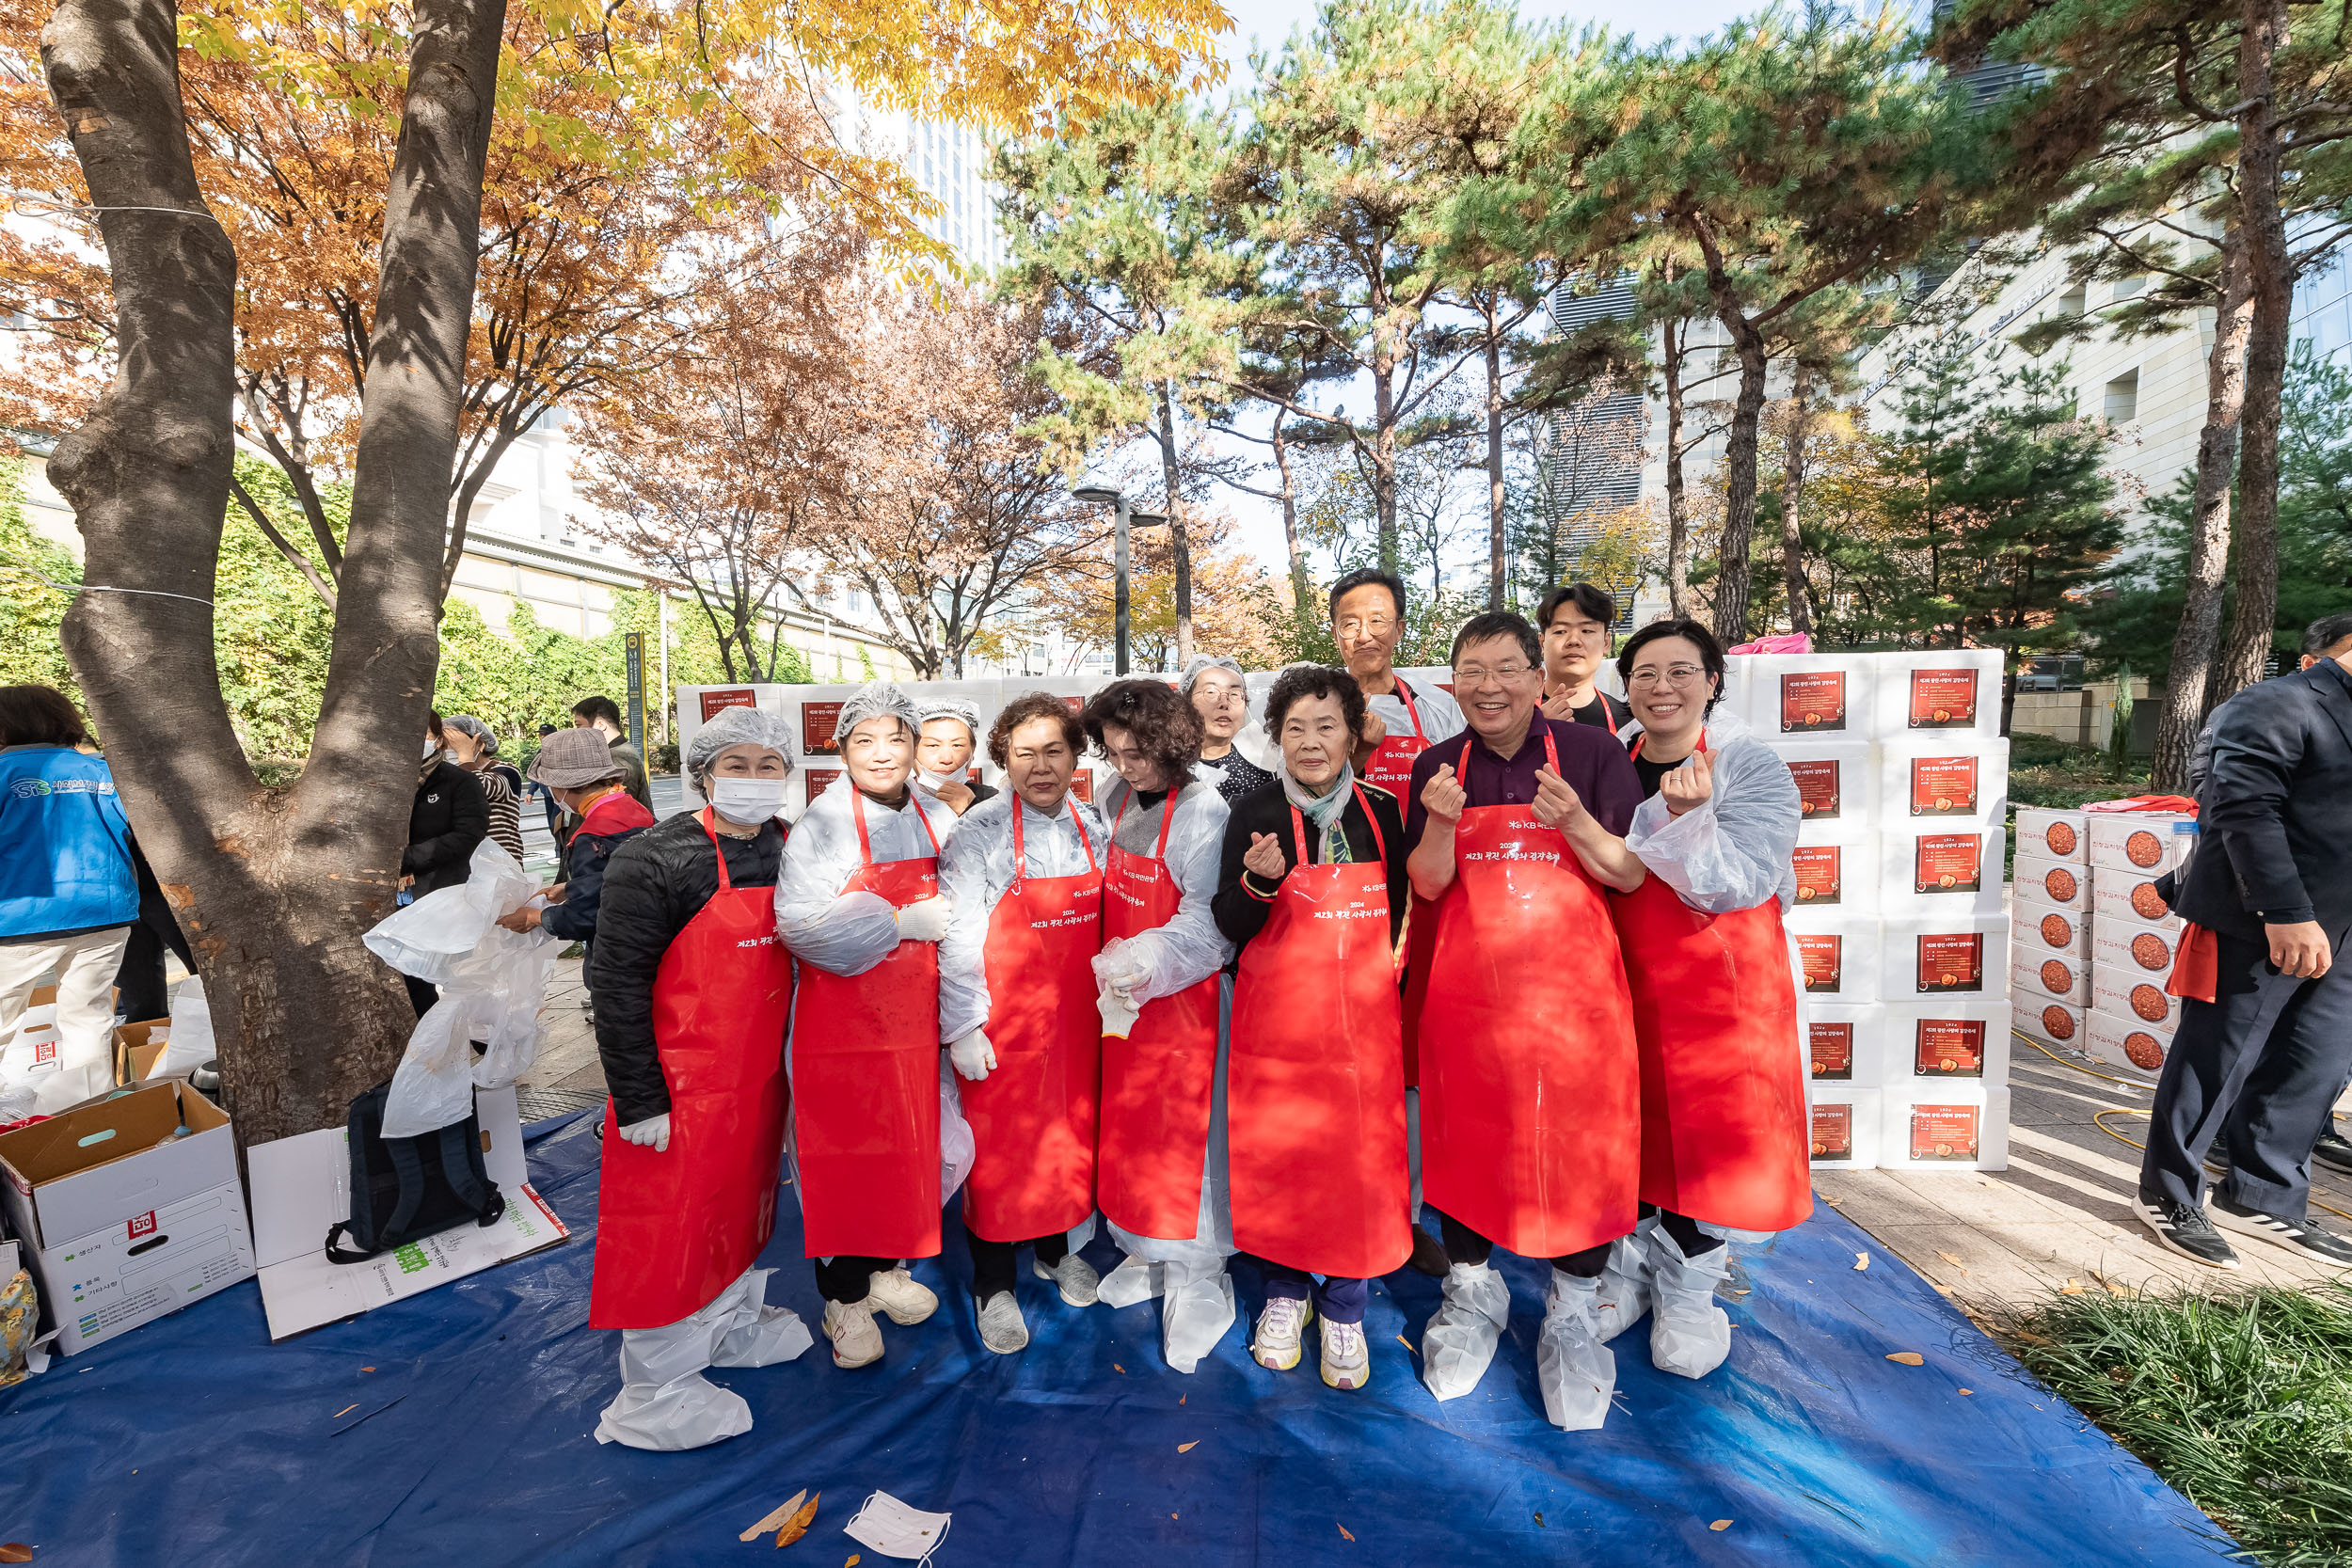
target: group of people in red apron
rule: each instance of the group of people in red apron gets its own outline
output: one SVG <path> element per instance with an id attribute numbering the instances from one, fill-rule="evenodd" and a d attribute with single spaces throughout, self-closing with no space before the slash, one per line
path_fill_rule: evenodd
<path id="1" fill-rule="evenodd" d="M 1278 674 L 1263 710 L 1276 779 L 1229 803 L 1199 763 L 1203 725 L 1188 700 L 1161 679 L 1115 682 L 1080 711 L 1041 693 L 1005 705 L 985 740 L 1004 789 L 954 809 L 912 782 L 917 713 L 892 686 L 861 689 L 835 721 L 845 775 L 789 832 L 764 925 L 727 877 L 652 986 L 671 1103 L 661 1145 L 612 1118 L 592 1323 L 624 1330 L 624 1389 L 605 1423 L 618 1441 L 678 1448 L 739 1432 L 748 1415 L 696 1424 L 707 1366 L 738 1364 L 746 1332 L 771 1323 L 772 1360 L 789 1338 L 751 1264 L 771 1230 L 777 1159 L 787 1160 L 836 1365 L 866 1366 L 884 1354 L 879 1317 L 912 1325 L 939 1305 L 905 1265 L 939 1253 L 945 1187 L 959 1177 L 980 1342 L 1008 1354 L 1030 1340 L 1017 1289 L 1019 1248 L 1067 1308 L 1160 1300 L 1167 1363 L 1190 1372 L 1241 1315 L 1228 1258 L 1250 1254 L 1266 1279 L 1248 1348 L 1264 1368 L 1296 1367 L 1314 1326 L 1323 1380 L 1359 1389 L 1373 1370 L 1363 1324 L 1369 1280 L 1411 1264 L 1442 1276 L 1440 1305 L 1421 1337 L 1422 1381 L 1441 1401 L 1470 1392 L 1491 1363 L 1511 1307 L 1493 1247 L 1552 1261 L 1535 1358 L 1547 1416 L 1565 1429 L 1600 1426 L 1615 1382 L 1609 1338 L 1647 1313 L 1657 1365 L 1702 1377 L 1728 1354 L 1729 1319 L 1713 1302 L 1732 1234 L 1786 1229 L 1810 1212 L 1796 987 L 1781 928 L 1799 812 L 1795 784 L 1769 749 L 1708 714 L 1723 684 L 1723 655 L 1702 626 L 1677 621 L 1642 629 L 1620 655 L 1630 711 L 1584 699 L 1548 718 L 1546 642 L 1521 616 L 1478 615 L 1454 640 L 1452 691 L 1408 686 L 1389 665 L 1405 631 L 1402 585 L 1362 573 L 1332 591 L 1332 629 L 1348 667 L 1293 666 Z M 1072 785 L 1089 745 L 1119 775 L 1091 805 Z M 1100 1216 L 1123 1256 L 1102 1276 L 1079 1255 Z M 942 1171 L 943 1124 L 969 1129 L 969 1170 Z M 1440 1234 L 1416 1224 L 1425 1195 Z"/>

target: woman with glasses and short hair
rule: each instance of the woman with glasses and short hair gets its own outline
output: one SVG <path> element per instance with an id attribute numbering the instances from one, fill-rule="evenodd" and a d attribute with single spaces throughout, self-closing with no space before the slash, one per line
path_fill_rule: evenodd
<path id="1" fill-rule="evenodd" d="M 1640 886 L 1610 900 L 1628 964 L 1641 1066 L 1641 1226 L 1615 1247 L 1610 1276 L 1616 1309 L 1607 1315 L 1612 1333 L 1640 1317 L 1645 1294 L 1652 1304 L 1651 1354 L 1659 1369 L 1696 1379 L 1711 1371 L 1728 1355 L 1730 1323 L 1712 1294 L 1728 1271 L 1724 1231 L 1770 1232 L 1793 1227 L 1811 1213 L 1805 1088 L 1795 977 L 1781 916 L 1796 896 L 1792 860 L 1801 816 L 1800 793 L 1786 764 L 1734 717 L 1713 712 L 1723 691 L 1725 657 L 1711 632 L 1694 620 L 1657 621 L 1633 635 L 1618 659 L 1634 719 L 1623 733 L 1644 796 L 1625 839 L 1649 874 Z"/>

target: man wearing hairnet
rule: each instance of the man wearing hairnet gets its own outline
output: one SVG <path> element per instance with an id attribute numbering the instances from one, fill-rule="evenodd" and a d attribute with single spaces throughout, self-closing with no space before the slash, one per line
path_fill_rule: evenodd
<path id="1" fill-rule="evenodd" d="M 937 1308 L 936 1295 L 913 1278 L 900 1259 L 933 1257 L 940 1251 L 942 1063 L 940 1049 L 938 943 L 948 930 L 950 903 L 938 890 L 937 858 L 957 819 L 949 806 L 914 785 L 918 717 L 914 704 L 896 684 L 878 680 L 860 689 L 840 707 L 834 732 L 845 776 L 811 804 L 789 840 L 775 896 L 775 929 L 801 965 L 790 1047 L 791 1147 L 808 1250 L 826 1306 L 821 1326 L 840 1368 L 866 1367 L 884 1353 L 877 1310 L 902 1326 L 923 1322 Z"/>
<path id="2" fill-rule="evenodd" d="M 791 959 L 775 937 L 772 894 L 786 848 L 780 813 L 793 763 L 791 732 L 780 716 L 743 706 L 723 709 L 691 740 L 682 762 L 708 804 L 701 813 L 677 815 L 632 838 L 612 857 L 589 973 L 600 1057 L 612 1098 L 606 1117 L 590 1326 L 623 1330 L 621 1392 L 602 1413 L 597 1438 L 652 1449 L 691 1449 L 742 1433 L 753 1424 L 747 1402 L 702 1376 L 707 1367 L 758 1367 L 797 1357 L 813 1340 L 791 1311 L 763 1305 L 768 1272 L 751 1266 L 772 1233 L 785 1129 L 785 1037 L 794 993 Z M 591 731 L 552 735 L 533 772 L 546 777 L 551 754 L 575 735 L 603 749 Z"/>
<path id="3" fill-rule="evenodd" d="M 977 803 L 995 797 L 997 788 L 967 778 L 977 745 L 978 709 L 971 703 L 958 698 L 936 696 L 928 698 L 917 709 L 916 786 L 949 807 L 960 817 Z"/>

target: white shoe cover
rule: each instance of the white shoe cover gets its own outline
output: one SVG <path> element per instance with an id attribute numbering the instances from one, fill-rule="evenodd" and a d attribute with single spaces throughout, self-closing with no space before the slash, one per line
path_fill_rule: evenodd
<path id="1" fill-rule="evenodd" d="M 1598 1338 L 1605 1344 L 1642 1319 L 1652 1307 L 1651 1263 L 1649 1254 L 1649 1237 L 1657 1228 L 1658 1220 L 1654 1214 L 1640 1221 L 1632 1233 L 1611 1243 L 1608 1259 L 1598 1281 L 1596 1304 L 1596 1326 Z"/>
<path id="2" fill-rule="evenodd" d="M 803 1351 L 809 1338 L 794 1314 L 782 1312 L 791 1326 L 765 1318 L 760 1299 L 768 1271 L 749 1269 L 708 1305 L 677 1323 L 659 1328 L 623 1331 L 620 1356 L 623 1386 L 601 1414 L 596 1435 L 598 1441 L 663 1452 L 699 1448 L 749 1431 L 753 1423 L 749 1405 L 739 1395 L 707 1382 L 702 1372 L 716 1362 L 723 1342 L 748 1329 L 755 1339 L 771 1340 L 779 1348 L 796 1329 Z"/>
<path id="3" fill-rule="evenodd" d="M 763 1306 L 765 1284 L 772 1270 L 753 1269 L 744 1277 L 750 1283 L 718 1343 L 711 1364 L 719 1367 L 740 1368 L 770 1366 L 793 1360 L 812 1347 L 813 1336 L 797 1313 L 787 1307 Z"/>
<path id="4" fill-rule="evenodd" d="M 1165 1266 L 1128 1256 L 1098 1282 L 1097 1301 L 1114 1308 L 1124 1307 L 1161 1296 L 1165 1287 Z"/>
<path id="5" fill-rule="evenodd" d="M 1548 1418 L 1553 1425 L 1568 1431 L 1598 1430 L 1605 1421 L 1614 1386 L 1614 1354 L 1598 1339 L 1595 1317 L 1597 1283 L 1553 1269 L 1547 1315 L 1538 1336 L 1536 1359 L 1538 1381 Z"/>
<path id="6" fill-rule="evenodd" d="M 1442 1284 L 1442 1303 L 1424 1329 L 1422 1345 L 1422 1381 L 1433 1396 L 1441 1402 L 1460 1397 L 1473 1390 L 1492 1361 L 1508 1317 L 1509 1296 L 1506 1281 L 1488 1264 L 1453 1263 Z"/>
<path id="7" fill-rule="evenodd" d="M 1720 1244 L 1692 1259 L 1686 1259 L 1674 1240 L 1661 1228 L 1651 1237 L 1652 1285 L 1655 1300 L 1650 1338 L 1653 1363 L 1660 1370 L 1692 1379 L 1703 1378 L 1724 1363 L 1731 1344 L 1728 1315 L 1714 1302 L 1714 1289 L 1728 1276 L 1730 1251 L 1728 1244 Z"/>
<path id="8" fill-rule="evenodd" d="M 1181 1263 L 1165 1264 L 1166 1288 L 1163 1301 L 1164 1352 L 1171 1370 L 1189 1374 L 1196 1370 L 1200 1359 L 1211 1354 L 1237 1318 L 1236 1293 L 1231 1275 L 1220 1267 L 1213 1274 L 1200 1274 Z"/>

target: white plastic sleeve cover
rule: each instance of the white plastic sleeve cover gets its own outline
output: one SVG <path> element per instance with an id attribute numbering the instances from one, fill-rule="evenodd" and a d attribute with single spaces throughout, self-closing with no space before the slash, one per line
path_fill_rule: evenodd
<path id="1" fill-rule="evenodd" d="M 1708 725 L 1712 790 L 1710 800 L 1677 818 L 1670 814 L 1661 797 L 1652 796 L 1637 807 L 1626 842 L 1650 873 L 1662 879 L 1692 908 L 1714 914 L 1752 908 L 1777 895 L 1785 911 L 1795 899 L 1792 858 L 1802 816 L 1800 794 L 1785 761 L 1734 721 L 1718 719 Z"/>
<path id="2" fill-rule="evenodd" d="M 992 1006 L 985 973 L 985 943 L 994 910 L 1013 881 L 1011 810 L 1025 812 L 1023 834 L 1027 876 L 1066 878 L 1086 872 L 1089 845 L 1098 867 L 1107 853 L 1107 836 L 1090 805 L 1075 803 L 1088 835 L 1088 846 L 1079 844 L 1068 805 L 1048 819 L 1009 789 L 973 807 L 958 823 L 956 832 L 944 848 L 940 872 L 942 891 L 953 904 L 948 932 L 940 944 L 942 1043 L 946 1043 L 986 1024 Z"/>
<path id="3" fill-rule="evenodd" d="M 846 784 L 827 791 L 805 813 L 787 839 L 775 895 L 778 934 L 797 958 L 835 975 L 853 976 L 875 967 L 896 947 L 898 938 L 895 908 L 878 894 L 840 891 L 862 863 L 852 802 L 860 797 Z M 913 791 L 911 803 L 897 812 L 867 801 L 865 814 L 873 862 L 880 863 L 932 856 L 931 839 L 924 831 L 925 819 L 945 848 L 958 821 L 946 806 Z"/>
<path id="4" fill-rule="evenodd" d="M 1167 802 L 1177 811 L 1165 855 L 1181 895 L 1178 913 L 1165 924 L 1132 939 L 1146 970 L 1145 979 L 1131 990 L 1136 1005 L 1176 993 L 1221 971 L 1231 956 L 1231 945 L 1215 925 L 1211 907 L 1220 865 L 1222 840 L 1230 810 L 1213 787 L 1192 783 Z M 1122 782 L 1105 796 L 1105 813 L 1113 813 L 1126 787 Z"/>

